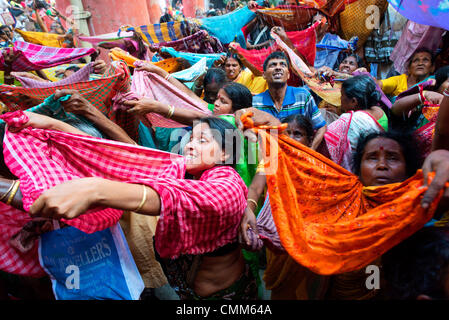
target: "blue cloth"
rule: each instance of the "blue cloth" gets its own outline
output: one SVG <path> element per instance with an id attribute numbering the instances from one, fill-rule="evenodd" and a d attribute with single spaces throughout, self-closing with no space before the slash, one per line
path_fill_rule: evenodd
<path id="1" fill-rule="evenodd" d="M 246 41 L 242 32 L 241 29 L 253 19 L 256 17 L 256 14 L 250 10 L 247 6 L 242 8 L 221 16 L 215 16 L 201 19 L 201 23 L 200 28 L 204 29 L 209 32 L 209 34 L 218 38 L 222 44 L 227 44 L 234 41 L 237 36 L 237 42 L 243 47 L 241 48 L 246 48 Z"/>
<path id="2" fill-rule="evenodd" d="M 42 266 L 51 277 L 53 290 L 57 300 L 138 300 L 144 288 L 144 283 L 135 264 L 123 233 L 118 224 L 110 228 L 90 234 L 85 233 L 73 227 L 67 227 L 42 234 L 39 245 L 39 259 Z"/>
<path id="3" fill-rule="evenodd" d="M 299 114 L 303 115 L 311 121 L 314 129 L 318 129 L 326 125 L 326 123 L 311 94 L 307 89 L 287 86 L 287 87 L 281 110 L 279 112 L 276 108 L 268 90 L 253 97 L 253 107 L 266 112 L 281 120 L 282 119 L 289 116 Z"/>
<path id="4" fill-rule="evenodd" d="M 156 146 L 154 142 L 153 137 L 151 133 L 150 129 L 141 122 L 140 122 L 138 127 L 139 143 L 141 145 L 149 148 L 156 149 Z"/>
<path id="5" fill-rule="evenodd" d="M 207 59 L 203 57 L 200 61 L 190 67 L 190 68 L 179 71 L 171 74 L 172 76 L 178 80 L 183 82 L 187 82 L 194 81 L 206 72 L 207 63 Z"/>
<path id="6" fill-rule="evenodd" d="M 179 57 L 184 59 L 192 66 L 198 62 L 203 58 L 206 58 L 207 62 L 207 67 L 210 68 L 216 60 L 220 59 L 220 57 L 226 55 L 225 53 L 215 54 L 201 54 L 195 53 L 179 52 L 174 49 L 175 48 L 167 47 L 162 47 L 160 51 L 168 53 L 173 57 Z"/>
<path id="7" fill-rule="evenodd" d="M 342 39 L 337 35 L 329 33 L 326 33 L 321 41 L 317 44 L 317 48 L 314 66 L 315 68 L 319 68 L 323 66 L 327 66 L 328 67 L 333 68 L 338 58 L 339 52 L 348 48 L 348 41 Z"/>
<path id="8" fill-rule="evenodd" d="M 427 25 L 449 30 L 449 0 L 388 0 L 395 10 L 403 16 L 412 21 L 420 24 Z"/>

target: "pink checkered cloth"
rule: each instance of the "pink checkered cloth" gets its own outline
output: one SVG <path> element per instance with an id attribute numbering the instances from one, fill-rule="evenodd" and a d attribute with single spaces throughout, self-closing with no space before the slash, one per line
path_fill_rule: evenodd
<path id="1" fill-rule="evenodd" d="M 19 53 L 18 58 L 12 63 L 12 71 L 27 71 L 44 69 L 67 63 L 93 53 L 97 51 L 93 48 L 64 48 L 48 47 L 21 41 L 15 41 L 13 51 Z M 0 55 L 0 70 L 5 70 L 5 65 L 3 55 Z M 2 50 L 10 50 L 10 48 L 6 48 Z"/>
<path id="2" fill-rule="evenodd" d="M 28 127 L 15 134 L 6 130 L 4 141 L 4 161 L 12 173 L 20 179 L 24 210 L 27 211 L 43 191 L 66 181 L 82 177 L 97 177 L 124 182 L 144 184 L 156 190 L 160 196 L 162 204 L 161 213 L 156 233 L 156 248 L 162 257 L 173 258 L 183 254 L 198 254 L 212 251 L 228 243 L 236 241 L 238 225 L 246 205 L 247 187 L 236 171 L 228 166 L 218 166 L 204 172 L 199 180 L 185 179 L 186 168 L 182 156 L 144 147 L 131 145 L 104 139 L 76 135 L 50 130 L 35 129 Z M 103 230 L 117 223 L 123 212 L 109 208 L 92 208 L 76 219 L 62 221 L 87 233 Z M 0 116 L 11 127 L 17 127 L 27 121 L 27 117 L 21 110 Z M 0 232 L 8 229 L 9 225 L 0 225 Z"/>
<path id="3" fill-rule="evenodd" d="M 93 64 L 92 62 L 85 66 L 68 77 L 59 81 L 54 82 L 40 81 L 23 76 L 15 75 L 15 78 L 21 83 L 23 87 L 28 88 L 47 88 L 51 87 L 67 85 L 79 82 L 85 81 L 89 81 L 89 75 L 94 72 Z"/>
<path id="4" fill-rule="evenodd" d="M 168 81 L 156 74 L 145 71 L 139 71 L 135 70 L 133 77 L 131 88 L 131 93 L 127 93 L 126 96 L 117 95 L 114 99 L 114 108 L 119 109 L 127 109 L 128 107 L 121 104 L 122 101 L 128 99 L 136 99 L 139 97 L 145 97 L 153 99 L 178 108 L 201 111 L 206 115 L 212 115 L 211 111 L 206 108 L 208 107 L 199 107 L 195 100 L 179 89 L 175 87 Z M 175 121 L 154 113 L 151 113 L 146 115 L 148 121 L 155 127 L 164 127 L 173 128 L 186 126 Z M 142 62 L 139 61 L 134 64 L 137 66 Z"/>
<path id="5" fill-rule="evenodd" d="M 47 275 L 39 263 L 37 241 L 35 241 L 34 245 L 30 251 L 24 253 L 12 246 L 10 243 L 11 238 L 20 231 L 25 224 L 31 220 L 30 216 L 27 213 L 4 204 L 0 202 L 0 270 L 9 273 L 34 277 L 41 277 Z"/>

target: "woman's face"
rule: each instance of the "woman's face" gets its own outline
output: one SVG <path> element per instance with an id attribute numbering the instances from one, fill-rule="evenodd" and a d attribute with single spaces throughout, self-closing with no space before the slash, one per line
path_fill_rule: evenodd
<path id="1" fill-rule="evenodd" d="M 408 71 L 409 75 L 417 77 L 426 77 L 430 75 L 434 70 L 434 66 L 432 62 L 432 58 L 430 54 L 427 52 L 419 52 L 413 56 L 412 60 L 408 69 Z"/>
<path id="2" fill-rule="evenodd" d="M 286 132 L 289 136 L 289 137 L 306 146 L 310 146 L 310 141 L 307 135 L 307 133 L 305 129 L 297 125 L 296 121 L 292 121 L 294 122 L 288 123 L 288 128 L 287 126 Z"/>
<path id="3" fill-rule="evenodd" d="M 346 94 L 344 89 L 342 87 L 341 90 L 341 109 L 343 112 L 347 112 L 356 110 L 357 104 L 357 99 L 348 97 Z"/>
<path id="4" fill-rule="evenodd" d="M 442 94 L 448 87 L 449 89 L 449 78 L 447 78 L 446 81 L 443 82 L 438 89 L 438 92 Z"/>
<path id="5" fill-rule="evenodd" d="M 231 114 L 233 110 L 232 109 L 232 101 L 223 89 L 220 89 L 218 92 L 217 98 L 215 101 L 214 106 L 214 110 L 213 110 L 215 115 Z"/>
<path id="6" fill-rule="evenodd" d="M 407 171 L 405 158 L 399 143 L 391 139 L 379 137 L 371 140 L 367 143 L 364 149 L 361 161 L 360 174 L 360 179 L 364 186 L 379 186 L 403 181 L 407 179 Z"/>
<path id="7" fill-rule="evenodd" d="M 207 123 L 200 123 L 193 127 L 190 140 L 186 145 L 184 149 L 184 154 L 186 161 L 186 168 L 187 172 L 195 176 L 199 176 L 202 172 L 211 168 L 217 164 L 222 163 L 226 160 L 226 156 L 220 145 L 214 137 L 212 131 Z"/>
<path id="8" fill-rule="evenodd" d="M 239 74 L 241 70 L 240 66 L 237 60 L 233 58 L 230 57 L 226 60 L 224 68 L 228 79 L 231 81 L 235 80 Z"/>
<path id="9" fill-rule="evenodd" d="M 357 61 L 355 57 L 353 56 L 348 56 L 343 60 L 339 66 L 339 72 L 347 74 L 352 74 L 358 67 Z"/>

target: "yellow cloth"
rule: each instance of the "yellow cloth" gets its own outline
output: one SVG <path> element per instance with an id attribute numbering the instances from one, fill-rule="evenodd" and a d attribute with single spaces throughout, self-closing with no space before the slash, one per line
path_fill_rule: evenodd
<path id="1" fill-rule="evenodd" d="M 383 80 L 381 80 L 382 84 L 382 90 L 385 94 L 393 96 L 396 96 L 405 91 L 408 89 L 407 82 L 407 78 L 408 78 L 406 74 L 402 74 L 398 76 L 394 76 Z"/>
<path id="2" fill-rule="evenodd" d="M 155 254 L 153 244 L 153 235 L 155 234 L 158 217 L 152 216 L 146 216 L 132 212 L 125 212 L 120 220 L 120 224 L 122 228 L 137 267 L 147 288 L 157 288 L 163 286 L 168 283 L 167 280 L 159 263 L 155 258 Z"/>
<path id="3" fill-rule="evenodd" d="M 266 80 L 261 76 L 255 76 L 250 70 L 246 69 L 241 71 L 238 77 L 234 82 L 241 84 L 247 87 L 253 95 L 259 94 L 269 89 Z"/>
<path id="4" fill-rule="evenodd" d="M 344 39 L 348 40 L 354 36 L 358 36 L 357 48 L 363 47 L 366 41 L 373 30 L 367 27 L 367 19 L 370 19 L 371 11 L 366 9 L 370 6 L 375 6 L 379 11 L 379 16 L 382 17 L 388 6 L 387 0 L 358 0 L 346 5 L 344 9 L 339 15 L 340 25 L 340 36 Z"/>
<path id="5" fill-rule="evenodd" d="M 17 29 L 14 31 L 16 31 L 22 36 L 25 41 L 36 44 L 45 46 L 54 47 L 62 47 L 63 41 L 64 40 L 62 35 L 40 32 L 25 31 Z"/>
<path id="6" fill-rule="evenodd" d="M 71 66 L 76 66 L 80 68 L 82 68 L 87 64 L 64 64 L 55 67 L 44 69 L 42 69 L 42 71 L 46 76 L 49 80 L 53 82 L 59 81 L 63 78 L 57 76 L 57 74 L 62 72 L 66 70 L 65 69 Z"/>

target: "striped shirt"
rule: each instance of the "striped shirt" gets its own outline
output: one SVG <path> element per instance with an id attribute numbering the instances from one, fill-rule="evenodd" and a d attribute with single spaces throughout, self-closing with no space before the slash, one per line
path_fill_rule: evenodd
<path id="1" fill-rule="evenodd" d="M 282 119 L 289 116 L 299 114 L 306 116 L 312 123 L 314 129 L 316 130 L 326 125 L 326 123 L 311 94 L 307 89 L 299 87 L 293 87 L 287 86 L 281 110 L 279 111 L 274 105 L 274 103 L 268 90 L 260 94 L 253 97 L 253 107 L 268 113 L 279 119 Z"/>

